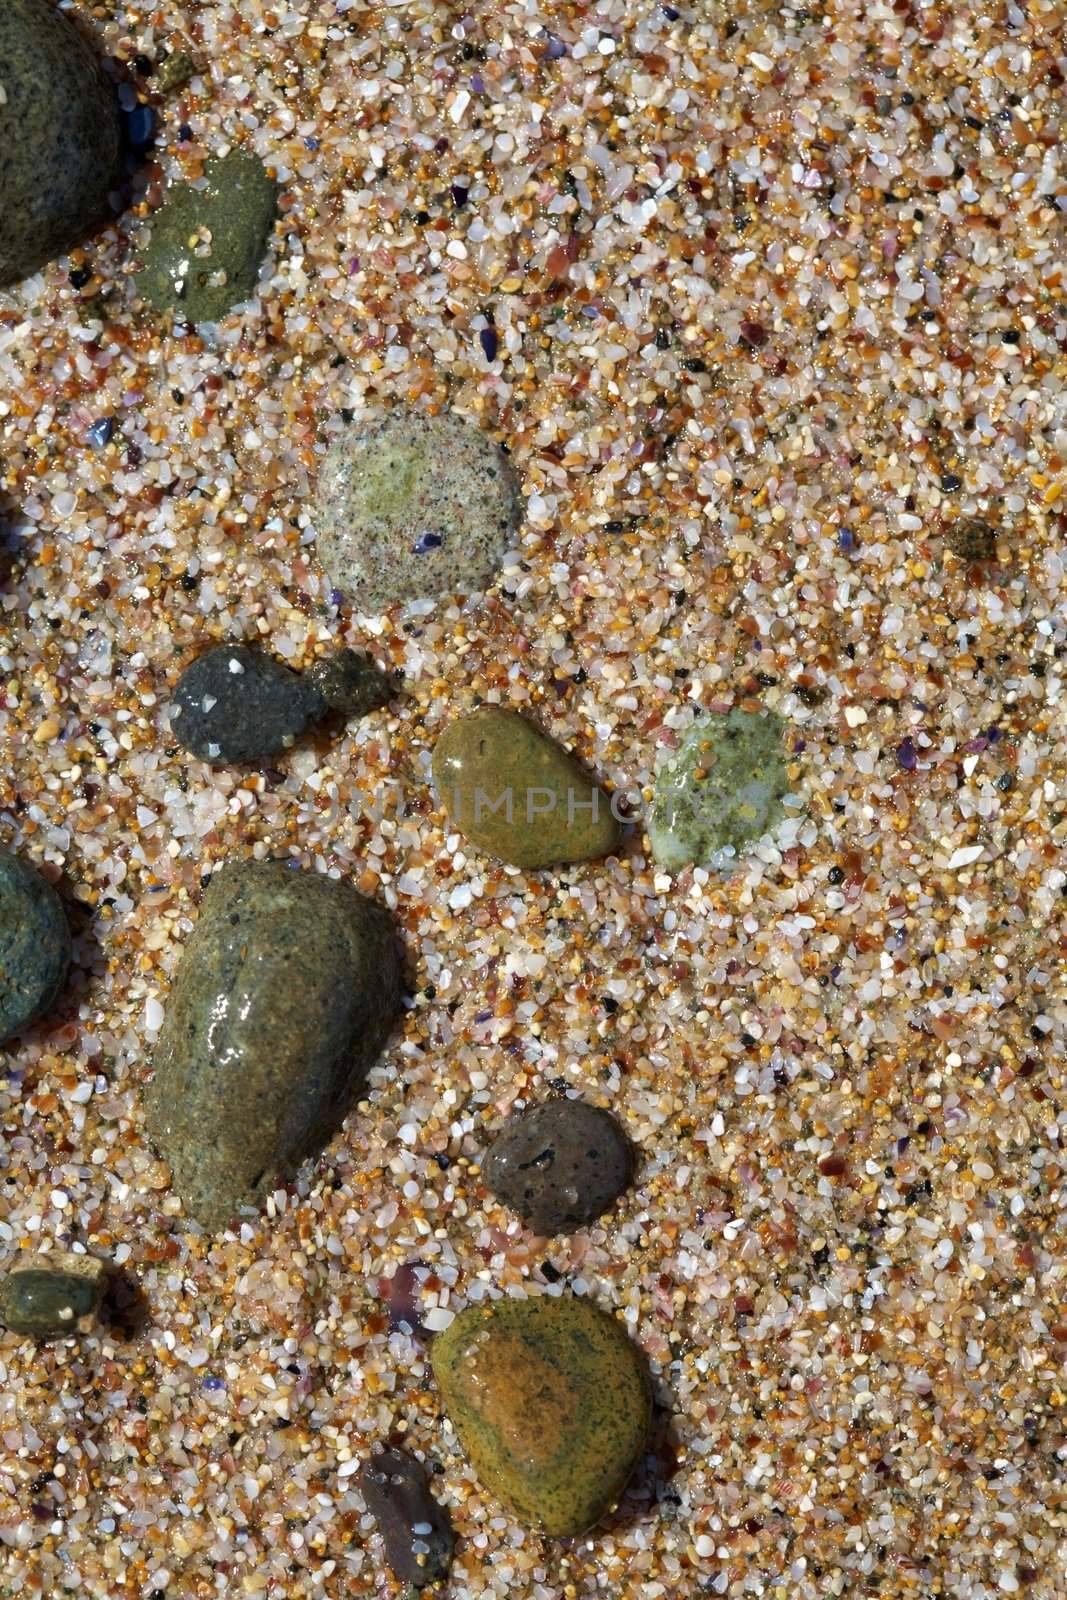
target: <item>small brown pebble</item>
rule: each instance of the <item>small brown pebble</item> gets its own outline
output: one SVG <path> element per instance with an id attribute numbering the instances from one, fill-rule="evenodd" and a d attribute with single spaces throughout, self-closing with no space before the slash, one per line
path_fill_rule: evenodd
<path id="1" fill-rule="evenodd" d="M 843 1176 L 847 1171 L 847 1163 L 843 1155 L 831 1154 L 821 1159 L 818 1164 L 820 1172 L 826 1177 L 835 1178 Z"/>
<path id="2" fill-rule="evenodd" d="M 609 1209 L 633 1178 L 633 1154 L 625 1133 L 612 1115 L 583 1101 L 564 1098 L 547 1102 L 510 1117 L 496 1135 L 483 1163 L 483 1177 L 488 1187 L 540 1235 L 549 1236 L 584 1228 Z"/>
<path id="3" fill-rule="evenodd" d="M 996 559 L 998 534 L 990 524 L 979 518 L 963 518 L 951 525 L 946 531 L 945 538 L 949 549 L 963 561 L 987 561 Z"/>

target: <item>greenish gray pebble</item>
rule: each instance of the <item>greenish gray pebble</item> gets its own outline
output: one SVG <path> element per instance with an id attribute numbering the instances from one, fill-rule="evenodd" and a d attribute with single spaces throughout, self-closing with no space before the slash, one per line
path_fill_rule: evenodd
<path id="1" fill-rule="evenodd" d="M 573 863 L 605 856 L 619 848 L 623 827 L 613 813 L 610 797 L 595 784 L 574 756 L 519 714 L 496 707 L 484 707 L 447 725 L 433 751 L 433 779 L 450 823 L 481 850 L 500 861 L 530 869 Z"/>
<path id="2" fill-rule="evenodd" d="M 772 712 L 749 712 L 734 708 L 726 715 L 708 714 L 700 717 L 685 736 L 675 756 L 660 770 L 646 827 L 656 863 L 674 872 L 690 863 L 717 871 L 733 869 L 744 849 L 779 826 L 786 814 L 782 799 L 790 792 L 784 744 L 785 722 Z"/>
<path id="3" fill-rule="evenodd" d="M 0 287 L 11 284 L 31 274 L 79 241 L 92 227 L 109 217 L 109 195 L 116 182 L 121 152 L 117 98 L 94 49 L 81 30 L 49 0 L 2 0 L 0 7 L 0 58 L 4 96 L 0 104 Z"/>
<path id="4" fill-rule="evenodd" d="M 522 1299 L 506 1298 L 467 1307 L 434 1341 L 431 1352 L 433 1372 L 458 1437 L 483 1484 L 523 1520 L 555 1537 L 585 1533 L 615 1504 L 646 1444 L 651 1418 L 651 1394 L 646 1359 L 617 1320 L 585 1298 L 565 1295 Z"/>
<path id="5" fill-rule="evenodd" d="M 57 1000 L 67 974 L 71 951 L 70 933 L 61 900 L 46 879 L 27 863 L 5 851 L 0 851 L 0 1042 L 6 1040 L 46 1014 Z"/>
<path id="6" fill-rule="evenodd" d="M 94 1258 L 67 1252 L 53 1252 L 48 1255 L 17 1262 L 0 1282 L 0 1323 L 11 1332 L 29 1337 L 44 1339 L 89 1331 L 100 1305 L 106 1277 L 103 1263 Z"/>
<path id="7" fill-rule="evenodd" d="M 185 86 L 198 71 L 197 64 L 187 52 L 177 51 L 168 56 L 160 65 L 156 77 L 156 84 L 161 93 L 171 93 Z"/>
<path id="8" fill-rule="evenodd" d="M 155 1074 L 147 1094 L 147 1124 L 152 1140 L 168 1165 L 187 1212 L 210 1229 L 231 1221 L 240 1207 L 256 1206 L 337 1132 L 388 1036 L 400 1004 L 400 966 L 394 926 L 389 914 L 344 882 L 274 861 L 231 863 L 212 878 L 173 983 L 154 1059 Z"/>
<path id="9" fill-rule="evenodd" d="M 207 162 L 202 182 L 175 185 L 149 221 L 150 234 L 141 251 L 142 267 L 136 279 L 140 295 L 155 309 L 194 324 L 216 321 L 254 294 L 277 212 L 277 186 L 255 154 L 236 148 L 222 158 Z"/>
<path id="10" fill-rule="evenodd" d="M 482 591 L 491 582 L 520 524 L 520 502 L 515 474 L 502 450 L 482 431 L 448 414 L 432 418 L 399 409 L 380 421 L 347 425 L 333 438 L 322 465 L 317 494 L 317 555 L 332 584 L 358 609 L 377 612 L 397 602 Z"/>

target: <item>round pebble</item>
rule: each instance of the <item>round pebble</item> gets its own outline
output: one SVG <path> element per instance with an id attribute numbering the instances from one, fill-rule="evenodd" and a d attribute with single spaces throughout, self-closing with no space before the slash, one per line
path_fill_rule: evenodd
<path id="1" fill-rule="evenodd" d="M 611 1114 L 580 1100 L 562 1098 L 533 1107 L 510 1117 L 495 1137 L 482 1163 L 482 1180 L 500 1200 L 519 1214 L 537 1234 L 551 1236 L 585 1227 L 608 1210 L 632 1181 L 633 1151 L 621 1127 Z"/>
<path id="2" fill-rule="evenodd" d="M 66 978 L 71 952 L 71 938 L 63 906 L 54 889 L 33 867 L 7 852 L 0 851 L 0 1043 L 48 1013 L 55 1002 Z"/>
<path id="3" fill-rule="evenodd" d="M 298 674 L 261 649 L 245 646 L 219 646 L 201 655 L 184 671 L 175 689 L 170 729 L 179 744 L 193 755 L 214 765 L 260 761 L 289 749 L 306 729 L 327 707 L 323 696 L 309 675 Z"/>
<path id="4" fill-rule="evenodd" d="M 523 1520 L 552 1536 L 585 1533 L 617 1501 L 645 1444 L 652 1414 L 647 1364 L 618 1321 L 583 1297 L 567 1296 L 497 1300 L 465 1309 L 433 1343 L 431 1364 L 452 1423 L 482 1482 Z"/>
<path id="5" fill-rule="evenodd" d="M 655 861 L 673 871 L 691 863 L 718 870 L 731 870 L 746 847 L 776 828 L 786 815 L 782 802 L 790 788 L 783 742 L 785 723 L 773 713 L 745 711 L 735 707 L 725 717 L 713 714 L 699 718 L 682 741 L 676 756 L 662 767 L 657 776 L 654 799 L 646 825 Z"/>
<path id="6" fill-rule="evenodd" d="M 520 505 L 515 475 L 505 455 L 487 434 L 452 415 L 429 417 L 397 408 L 381 421 L 345 425 L 331 442 L 320 472 L 317 503 L 318 557 L 331 582 L 361 611 L 380 611 L 397 602 L 482 591 L 491 582 L 519 524 Z"/>
<path id="7" fill-rule="evenodd" d="M 0 114 L 0 285 L 8 285 L 34 272 L 69 247 L 109 214 L 108 199 L 118 171 L 120 142 L 117 100 L 86 33 L 49 0 L 4 0 L 0 8 L 0 60 L 2 71 Z"/>
<path id="8" fill-rule="evenodd" d="M 207 162 L 202 182 L 175 185 L 149 221 L 150 235 L 140 251 L 142 265 L 136 280 L 140 295 L 155 309 L 194 324 L 217 321 L 254 294 L 277 212 L 277 186 L 259 159 L 250 152 L 237 147 L 222 158 Z"/>
<path id="9" fill-rule="evenodd" d="M 27 1337 L 46 1339 L 87 1332 L 93 1327 L 105 1287 L 106 1272 L 103 1262 L 84 1254 L 56 1251 L 44 1256 L 18 1261 L 0 1282 L 0 1323 L 11 1332 Z"/>

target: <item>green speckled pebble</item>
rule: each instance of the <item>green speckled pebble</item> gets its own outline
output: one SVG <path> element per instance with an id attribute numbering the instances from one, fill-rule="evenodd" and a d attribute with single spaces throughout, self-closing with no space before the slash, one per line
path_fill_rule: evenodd
<path id="1" fill-rule="evenodd" d="M 49 0 L 1 0 L 0 11 L 0 77 L 5 96 L 0 106 L 0 287 L 19 281 L 68 249 L 108 215 L 108 196 L 117 179 L 120 145 L 117 99 L 95 51 L 80 29 Z"/>
<path id="2" fill-rule="evenodd" d="M 450 823 L 479 849 L 500 861 L 530 869 L 600 858 L 618 849 L 623 828 L 612 813 L 610 797 L 595 785 L 575 758 L 521 715 L 489 706 L 451 722 L 439 737 L 433 755 L 433 778 Z"/>
<path id="3" fill-rule="evenodd" d="M 691 863 L 714 870 L 731 870 L 745 847 L 772 831 L 784 820 L 783 797 L 790 792 L 783 738 L 787 724 L 774 713 L 751 713 L 734 708 L 725 716 L 710 714 L 698 719 L 683 740 L 675 757 L 659 771 L 647 828 L 655 861 L 673 872 Z"/>
<path id="4" fill-rule="evenodd" d="M 103 1263 L 92 1257 L 64 1252 L 52 1252 L 45 1256 L 17 1263 L 0 1282 L 0 1324 L 16 1334 L 43 1339 L 89 1331 L 93 1324 L 103 1294 L 105 1271 Z"/>
<path id="5" fill-rule="evenodd" d="M 54 889 L 33 867 L 7 852 L 0 851 L 0 1043 L 46 1014 L 56 1000 L 66 977 L 71 953 L 70 934 L 62 904 Z"/>
<path id="6" fill-rule="evenodd" d="M 646 1444 L 651 1418 L 651 1393 L 645 1358 L 618 1321 L 587 1299 L 566 1295 L 523 1299 L 507 1298 L 468 1307 L 434 1340 L 431 1356 L 433 1372 L 457 1435 L 483 1484 L 521 1519 L 553 1536 L 577 1535 L 589 1529 L 616 1503 Z"/>
<path id="7" fill-rule="evenodd" d="M 143 266 L 136 279 L 140 295 L 159 312 L 170 312 L 192 324 L 217 321 L 254 293 L 277 211 L 277 187 L 258 158 L 244 149 L 233 149 L 224 157 L 206 163 L 203 185 L 181 184 L 172 187 L 160 209 L 149 220 L 150 238 L 141 251 Z M 189 239 L 204 229 L 203 244 L 193 248 Z"/>
<path id="8" fill-rule="evenodd" d="M 515 475 L 505 455 L 484 432 L 448 414 L 431 418 L 398 409 L 382 420 L 345 426 L 334 438 L 323 461 L 317 493 L 317 555 L 332 584 L 360 611 L 380 611 L 397 602 L 483 591 L 490 583 L 519 526 L 520 506 Z"/>
<path id="9" fill-rule="evenodd" d="M 147 1122 L 151 1138 L 168 1164 L 186 1211 L 210 1229 L 231 1221 L 240 1207 L 257 1205 L 335 1134 L 388 1036 L 399 1007 L 400 969 L 392 917 L 347 883 L 274 861 L 231 863 L 211 879 L 198 920 L 175 977 L 155 1055 L 155 1075 L 147 1094 Z"/>

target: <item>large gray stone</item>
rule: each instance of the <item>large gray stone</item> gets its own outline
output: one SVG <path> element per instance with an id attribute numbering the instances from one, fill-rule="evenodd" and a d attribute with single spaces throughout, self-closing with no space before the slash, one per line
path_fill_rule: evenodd
<path id="1" fill-rule="evenodd" d="M 198 920 L 175 977 L 155 1055 L 155 1075 L 147 1094 L 148 1128 L 188 1212 L 207 1227 L 224 1226 L 241 1207 L 257 1205 L 335 1134 L 388 1036 L 400 1004 L 400 965 L 392 918 L 348 884 L 275 861 L 230 864 L 211 879 Z"/>
<path id="2" fill-rule="evenodd" d="M 120 139 L 117 99 L 93 48 L 76 25 L 49 0 L 2 0 L 0 7 L 0 79 L 5 94 L 0 107 L 0 287 L 19 281 L 68 249 L 108 215 L 108 197 L 118 175 Z"/>

